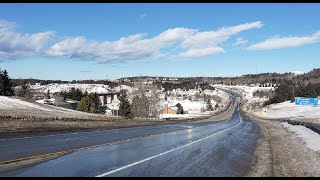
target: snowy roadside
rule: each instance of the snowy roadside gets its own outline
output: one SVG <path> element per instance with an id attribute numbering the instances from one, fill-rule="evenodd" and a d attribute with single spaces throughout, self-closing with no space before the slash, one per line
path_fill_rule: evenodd
<path id="1" fill-rule="evenodd" d="M 285 101 L 285 102 L 268 105 L 264 109 L 268 110 L 265 112 L 261 110 L 263 109 L 257 109 L 252 112 L 251 113 L 255 116 L 261 119 L 272 120 L 287 120 L 304 123 L 310 123 L 319 124 L 320 126 L 320 107 L 302 106 L 296 106 L 295 103 L 291 103 L 290 101 Z"/>
<path id="2" fill-rule="evenodd" d="M 247 113 L 245 113 L 248 118 L 260 125 L 260 136 L 254 154 L 254 161 L 250 170 L 247 175 L 248 176 L 298 176 L 320 176 L 320 152 L 318 149 L 319 143 L 314 143 L 315 142 L 320 142 L 319 135 L 305 127 L 295 126 L 289 124 L 285 122 L 271 121 L 259 119 Z M 309 145 L 312 141 L 313 145 Z"/>
<path id="3" fill-rule="evenodd" d="M 290 119 L 298 124 L 304 122 L 315 122 L 319 123 L 319 119 L 316 118 L 312 119 L 307 119 L 306 117 L 292 118 L 292 116 L 296 115 L 296 108 L 293 103 L 286 102 L 282 104 L 276 104 L 268 106 L 267 113 L 263 112 L 262 109 L 249 110 L 247 109 L 249 101 L 242 103 L 241 108 L 245 118 L 249 119 L 258 124 L 260 128 L 260 137 L 258 140 L 254 154 L 254 159 L 250 171 L 245 175 L 251 177 L 263 177 L 274 176 L 278 177 L 289 176 L 302 176 L 300 177 L 309 176 L 320 176 L 320 152 L 318 148 L 320 140 L 320 135 L 303 126 L 295 126 L 283 121 Z M 236 92 L 241 93 L 238 88 Z"/>

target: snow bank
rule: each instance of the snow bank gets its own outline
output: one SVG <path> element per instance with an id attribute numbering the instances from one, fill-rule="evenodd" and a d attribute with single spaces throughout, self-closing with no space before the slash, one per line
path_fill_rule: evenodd
<path id="1" fill-rule="evenodd" d="M 304 106 L 298 106 L 293 102 L 292 104 L 290 101 L 286 101 L 281 103 L 272 104 L 266 107 L 267 111 L 267 112 L 262 114 L 263 117 L 270 118 L 296 118 L 300 117 L 307 118 L 313 118 L 318 119 L 318 118 L 320 115 L 320 107 Z M 260 110 L 255 110 L 257 111 L 253 112 L 256 116 L 261 116 L 260 114 Z"/>
<path id="2" fill-rule="evenodd" d="M 4 96 L 0 96 L 0 110 L 17 109 L 38 109 L 46 111 L 52 111 L 49 109 L 47 109 L 33 103 L 28 102 L 17 99 L 11 98 Z"/>
<path id="3" fill-rule="evenodd" d="M 288 131 L 293 132 L 306 143 L 306 147 L 314 151 L 320 151 L 320 135 L 310 129 L 305 127 L 301 125 L 291 125 L 286 122 L 282 122 L 284 123 L 281 123 L 283 127 L 287 129 Z"/>

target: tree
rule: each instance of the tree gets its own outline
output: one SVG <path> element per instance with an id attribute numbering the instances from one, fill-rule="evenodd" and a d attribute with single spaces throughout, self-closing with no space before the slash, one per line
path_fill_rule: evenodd
<path id="1" fill-rule="evenodd" d="M 77 106 L 76 110 L 79 111 L 90 112 L 91 108 L 91 100 L 90 96 L 86 96 L 82 97 L 80 102 Z"/>
<path id="2" fill-rule="evenodd" d="M 149 106 L 148 98 L 144 95 L 141 98 L 137 95 L 133 98 L 131 108 L 132 115 L 133 117 L 137 117 L 148 118 Z"/>
<path id="3" fill-rule="evenodd" d="M 176 106 L 178 109 L 177 110 L 177 114 L 183 114 L 184 113 L 182 105 L 179 103 L 177 103 Z"/>
<path id="4" fill-rule="evenodd" d="M 208 111 L 212 111 L 213 109 L 212 104 L 210 99 L 208 99 L 207 104 L 207 109 Z"/>
<path id="5" fill-rule="evenodd" d="M 14 95 L 14 91 L 12 86 L 12 82 L 8 75 L 8 72 L 6 70 L 2 71 L 0 69 L 0 95 L 8 96 L 12 96 Z"/>
<path id="6" fill-rule="evenodd" d="M 216 111 L 219 107 L 218 103 L 216 103 L 215 107 Z"/>
<path id="7" fill-rule="evenodd" d="M 81 111 L 93 113 L 102 113 L 106 110 L 105 109 L 104 107 L 101 107 L 101 104 L 100 99 L 97 93 L 92 93 L 89 95 L 87 95 L 81 98 L 81 100 L 78 105 L 76 109 L 76 110 Z"/>
<path id="8" fill-rule="evenodd" d="M 46 94 L 46 98 L 49 99 L 50 99 L 50 91 L 49 88 Z"/>
<path id="9" fill-rule="evenodd" d="M 86 96 L 87 95 L 89 94 L 87 92 L 83 93 L 82 92 L 80 89 L 72 87 L 68 92 L 64 91 L 62 91 L 58 94 L 61 96 L 75 100 L 80 101 L 82 97 Z"/>
<path id="10" fill-rule="evenodd" d="M 158 110 L 162 108 L 160 107 L 159 106 L 159 92 L 157 92 L 157 87 L 153 85 L 150 88 L 150 96 L 148 97 L 149 107 L 149 115 L 153 117 L 157 115 Z"/>
<path id="11" fill-rule="evenodd" d="M 22 84 L 20 89 L 17 94 L 18 96 L 23 97 L 29 99 L 33 98 L 32 97 L 32 96 L 29 85 L 28 85 L 26 80 L 25 79 L 23 84 Z"/>
<path id="12" fill-rule="evenodd" d="M 99 97 L 97 93 L 91 93 L 90 96 L 91 100 L 91 104 L 90 111 L 92 113 L 103 113 L 105 110 L 105 108 L 101 107 L 101 102 Z"/>
<path id="13" fill-rule="evenodd" d="M 119 98 L 120 102 L 119 111 L 119 115 L 125 117 L 126 119 L 130 119 L 132 118 L 131 107 L 130 103 L 127 97 L 127 94 L 126 93 L 122 93 L 120 97 Z"/>

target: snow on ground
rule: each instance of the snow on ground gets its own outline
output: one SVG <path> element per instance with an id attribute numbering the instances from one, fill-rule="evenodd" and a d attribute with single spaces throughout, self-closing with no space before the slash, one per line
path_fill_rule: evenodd
<path id="1" fill-rule="evenodd" d="M 183 100 L 179 100 L 173 97 L 168 97 L 168 107 L 173 106 L 174 106 L 178 103 L 180 103 L 183 107 L 184 111 L 188 111 L 190 113 L 201 113 L 201 109 L 206 109 L 207 105 L 207 102 L 204 102 L 202 98 L 196 101 L 192 101 L 188 99 Z M 226 106 L 230 100 L 229 101 L 229 96 L 225 91 L 219 90 L 212 90 L 214 91 L 205 90 L 204 93 L 208 95 L 215 95 L 221 97 L 221 102 L 217 104 L 219 104 L 220 108 Z M 191 95 L 193 95 L 198 91 L 193 90 L 189 90 L 185 92 Z M 211 101 L 213 107 L 215 106 L 217 102 L 215 102 L 212 98 Z M 180 93 L 178 92 L 177 94 L 181 94 L 181 91 Z"/>
<path id="2" fill-rule="evenodd" d="M 45 104 L 41 104 L 24 101 L 13 97 L 0 96 L 0 115 L 21 116 L 47 117 L 56 117 L 67 118 L 80 117 L 85 118 L 95 116 L 95 117 L 102 116 L 104 115 L 93 114 L 82 112 L 64 108 L 54 106 Z"/>
<path id="3" fill-rule="evenodd" d="M 293 132 L 306 143 L 306 147 L 307 147 L 312 150 L 316 151 L 320 151 L 320 135 L 312 130 L 301 125 L 293 125 L 286 123 L 288 122 L 285 122 L 281 123 L 288 131 Z"/>
<path id="4" fill-rule="evenodd" d="M 44 85 L 31 85 L 30 88 L 38 92 L 45 93 L 46 93 L 49 89 L 50 93 L 54 93 L 64 91 L 68 91 L 72 88 L 80 89 L 83 92 L 87 91 L 89 93 L 95 93 L 93 92 L 100 93 L 107 93 L 111 91 L 120 91 L 120 86 L 118 86 L 113 89 L 111 89 L 108 85 L 100 84 L 76 84 L 78 83 L 72 84 L 70 83 L 66 84 L 50 83 L 52 84 Z M 129 92 L 133 91 L 133 88 L 129 87 L 131 86 L 121 85 L 121 89 L 128 90 Z"/>
<path id="5" fill-rule="evenodd" d="M 89 93 L 93 92 L 102 93 L 106 93 L 111 90 L 110 89 L 108 85 L 98 84 L 69 84 L 71 83 L 66 84 L 50 83 L 52 84 L 44 85 L 31 85 L 30 88 L 39 92 L 46 93 L 49 89 L 50 93 L 52 93 L 64 91 L 68 91 L 72 88 L 77 88 L 84 92 L 86 91 Z"/>
<path id="6" fill-rule="evenodd" d="M 285 102 L 273 104 L 269 105 L 265 107 L 267 110 L 266 112 L 262 112 L 262 115 L 260 115 L 261 109 L 256 110 L 252 113 L 257 116 L 269 118 L 299 118 L 297 117 L 303 118 L 318 119 L 319 116 L 320 118 L 320 107 L 304 106 L 296 106 L 294 102 L 292 103 L 289 101 L 285 101 Z"/>
<path id="7" fill-rule="evenodd" d="M 260 91 L 265 91 L 274 90 L 274 87 L 268 87 L 250 86 L 237 86 L 239 85 L 233 86 L 229 86 L 216 84 L 215 87 L 219 87 L 233 90 L 241 94 L 245 101 L 250 105 L 259 103 L 260 104 L 268 100 L 270 98 L 265 97 L 259 98 L 261 97 L 253 97 L 253 93 L 257 91 L 262 92 Z"/>
<path id="8" fill-rule="evenodd" d="M 208 95 L 215 95 L 220 97 L 222 101 L 218 103 L 219 107 L 219 108 L 213 111 L 209 111 L 203 112 L 202 113 L 203 109 L 207 109 L 207 102 L 204 102 L 202 98 L 198 100 L 194 101 L 188 99 L 182 100 L 177 99 L 173 96 L 169 96 L 167 101 L 162 103 L 164 104 L 168 104 L 168 107 L 173 107 L 172 109 L 177 109 L 175 108 L 174 107 L 179 102 L 182 106 L 184 111 L 188 111 L 188 114 L 179 115 L 173 114 L 163 114 L 163 118 L 175 117 L 176 118 L 185 118 L 196 117 L 205 115 L 209 115 L 217 111 L 226 107 L 230 101 L 228 93 L 224 91 L 216 89 L 217 90 L 205 90 L 204 93 Z M 177 92 L 177 94 L 180 94 L 185 93 L 189 95 L 193 95 L 199 91 L 197 90 L 192 90 L 194 89 L 187 91 L 175 91 L 173 92 Z M 212 98 L 211 101 L 212 107 L 215 107 L 216 103 Z"/>
<path id="9" fill-rule="evenodd" d="M 19 100 L 20 99 L 16 99 L 4 96 L 0 96 L 0 110 L 17 109 L 38 109 L 46 111 L 51 111 L 51 110 L 44 108 L 36 104 Z"/>

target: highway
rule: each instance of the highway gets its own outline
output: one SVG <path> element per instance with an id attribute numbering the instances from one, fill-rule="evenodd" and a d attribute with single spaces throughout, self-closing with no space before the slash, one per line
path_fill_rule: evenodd
<path id="1" fill-rule="evenodd" d="M 234 114 L 229 119 L 217 121 L 213 121 L 185 122 L 181 123 L 157 125 L 94 131 L 51 135 L 8 139 L 0 139 L 0 162 L 4 162 L 57 152 L 70 151 L 70 153 L 48 161 L 2 174 L 0 176 L 100 176 L 218 176 L 244 176 L 250 168 L 253 158 L 253 153 L 259 134 L 259 126 L 252 122 L 242 118 L 236 100 L 236 95 L 232 93 L 232 106 L 225 112 Z"/>

